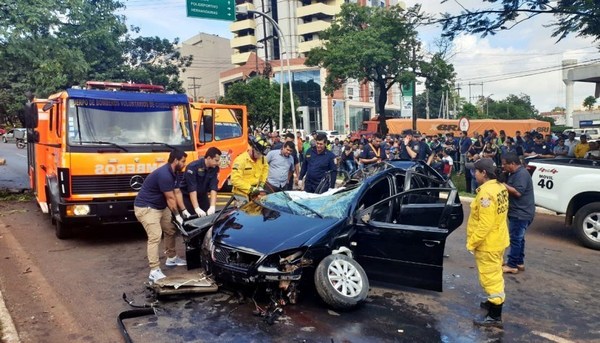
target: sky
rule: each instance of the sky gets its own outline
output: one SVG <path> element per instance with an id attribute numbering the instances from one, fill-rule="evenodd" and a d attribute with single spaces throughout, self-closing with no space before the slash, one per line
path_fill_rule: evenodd
<path id="1" fill-rule="evenodd" d="M 581 62 L 600 58 L 598 43 L 573 35 L 558 42 L 551 35 L 552 30 L 543 26 L 555 20 L 552 16 L 542 15 L 492 36 L 483 37 L 471 35 L 461 35 L 454 40 L 450 62 L 455 66 L 461 96 L 468 100 L 470 94 L 473 99 L 482 96 L 498 101 L 512 94 L 518 95 L 523 93 L 530 96 L 533 104 L 540 112 L 550 111 L 557 106 L 566 107 L 565 86 L 562 80 L 562 73 L 559 68 L 563 59 L 576 59 Z M 215 34 L 227 38 L 233 38 L 228 28 L 231 22 L 186 17 L 186 0 L 125 0 L 126 9 L 122 12 L 127 18 L 127 24 L 140 27 L 142 36 L 157 36 L 171 40 L 178 37 L 181 42 L 199 33 Z M 443 12 L 458 13 L 460 9 L 458 1 L 450 0 L 443 4 L 438 0 L 404 0 L 408 6 L 421 2 L 423 11 L 433 14 Z M 425 48 L 432 52 L 437 50 L 435 43 L 440 37 L 441 31 L 439 27 L 430 26 L 419 29 L 420 37 Z M 586 97 L 594 94 L 594 83 L 575 83 L 574 92 L 574 109 L 579 109 Z M 470 9 L 483 6 L 481 0 L 461 0 L 460 4 Z"/>

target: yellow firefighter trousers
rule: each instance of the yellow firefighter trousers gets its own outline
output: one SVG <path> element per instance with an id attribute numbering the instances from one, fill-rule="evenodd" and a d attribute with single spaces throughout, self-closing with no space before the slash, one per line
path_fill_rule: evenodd
<path id="1" fill-rule="evenodd" d="M 475 250 L 474 253 L 476 263 L 478 271 L 480 284 L 487 294 L 488 300 L 491 303 L 497 305 L 504 303 L 505 299 L 503 273 L 502 269 L 503 251 L 479 251 Z"/>

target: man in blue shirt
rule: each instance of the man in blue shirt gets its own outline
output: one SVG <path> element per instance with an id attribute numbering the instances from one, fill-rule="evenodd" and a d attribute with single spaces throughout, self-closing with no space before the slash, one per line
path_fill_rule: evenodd
<path id="1" fill-rule="evenodd" d="M 185 165 L 187 154 L 180 150 L 176 149 L 171 152 L 167 163 L 155 170 L 147 176 L 139 192 L 134 201 L 134 212 L 137 219 L 143 226 L 147 234 L 147 253 L 150 270 L 149 278 L 152 283 L 166 277 L 160 269 L 159 248 L 162 234 L 164 233 L 165 247 L 167 257 L 166 266 L 186 266 L 186 261 L 178 257 L 175 250 L 175 237 L 176 229 L 171 220 L 173 216 L 180 225 L 184 222 L 179 209 L 186 213 L 181 193 L 179 189 L 181 180 L 181 173 Z"/>
<path id="2" fill-rule="evenodd" d="M 527 149 L 525 149 L 524 156 L 527 158 L 553 158 L 555 157 L 552 151 L 548 145 L 546 145 L 541 134 L 538 134 L 534 139 L 534 143 Z"/>
<path id="3" fill-rule="evenodd" d="M 204 157 L 193 162 L 188 165 L 184 174 L 184 180 L 181 186 L 181 190 L 183 194 L 183 199 L 186 209 L 190 212 L 194 212 L 200 217 L 214 214 L 216 206 L 218 185 L 218 177 L 221 152 L 217 147 L 210 147 L 206 152 Z"/>
<path id="4" fill-rule="evenodd" d="M 459 174 L 465 173 L 465 164 L 467 160 L 467 154 L 473 142 L 472 141 L 468 136 L 468 135 L 467 131 L 462 131 L 460 135 L 459 142 L 460 164 Z"/>
<path id="5" fill-rule="evenodd" d="M 337 174 L 334 154 L 330 151 L 326 149 L 326 134 L 318 133 L 315 139 L 315 146 L 310 148 L 305 155 L 305 160 L 301 168 L 298 184 L 301 188 L 302 184 L 301 180 L 306 176 L 304 191 L 311 193 L 314 193 L 320 182 L 327 173 L 329 173 L 330 179 L 330 188 L 334 188 Z"/>
<path id="6" fill-rule="evenodd" d="M 399 158 L 403 160 L 412 160 L 417 157 L 418 147 L 419 143 L 413 139 L 414 134 L 412 130 L 403 130 L 403 136 L 402 140 L 399 145 L 400 145 Z"/>
<path id="7" fill-rule="evenodd" d="M 381 145 L 382 141 L 382 136 L 378 133 L 373 134 L 371 143 L 365 145 L 363 150 L 360 156 L 359 161 L 365 166 L 379 162 L 384 161 L 387 157 L 385 150 Z"/>

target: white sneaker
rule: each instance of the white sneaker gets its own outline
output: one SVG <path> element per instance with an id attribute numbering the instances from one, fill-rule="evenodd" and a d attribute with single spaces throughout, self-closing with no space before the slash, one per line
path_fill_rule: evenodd
<path id="1" fill-rule="evenodd" d="M 175 266 L 186 266 L 187 264 L 186 260 L 183 259 L 178 257 L 179 256 L 174 256 L 176 257 L 166 259 L 166 266 L 174 267 Z"/>
<path id="2" fill-rule="evenodd" d="M 162 272 L 160 268 L 152 270 L 151 271 L 149 275 L 149 279 L 151 282 L 155 282 L 161 279 L 166 278 L 166 275 Z"/>

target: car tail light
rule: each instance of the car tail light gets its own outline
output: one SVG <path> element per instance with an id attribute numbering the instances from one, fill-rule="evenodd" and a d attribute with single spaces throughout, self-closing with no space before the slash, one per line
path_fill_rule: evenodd
<path id="1" fill-rule="evenodd" d="M 530 175 L 534 175 L 533 174 L 536 169 L 536 167 L 532 165 L 528 165 L 527 164 L 526 169 L 529 173 Z"/>

